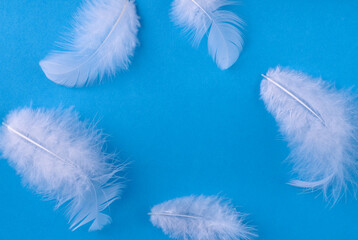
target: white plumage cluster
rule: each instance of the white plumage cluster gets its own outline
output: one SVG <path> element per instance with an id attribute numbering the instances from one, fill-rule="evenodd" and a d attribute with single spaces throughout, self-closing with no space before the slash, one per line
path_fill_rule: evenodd
<path id="1" fill-rule="evenodd" d="M 123 186 L 118 181 L 120 177 L 116 174 L 124 168 L 114 160 L 114 156 L 103 151 L 105 141 L 101 132 L 85 122 L 81 122 L 77 113 L 70 109 L 64 110 L 52 110 L 24 108 L 11 112 L 6 118 L 0 130 L 0 149 L 3 155 L 22 177 L 24 184 L 43 196 L 47 200 L 55 200 L 57 203 L 56 207 L 65 206 L 67 215 L 70 221 L 70 228 L 74 230 L 83 225 L 92 221 L 89 231 L 98 230 L 111 221 L 110 217 L 102 212 L 118 197 Z"/>
<path id="2" fill-rule="evenodd" d="M 277 67 L 268 71 L 267 76 L 261 83 L 261 96 L 268 110 L 275 118 L 283 135 L 287 138 L 291 151 L 290 158 L 294 165 L 294 170 L 299 180 L 290 181 L 292 185 L 313 190 L 322 190 L 325 197 L 336 202 L 349 185 L 355 185 L 355 179 L 357 172 L 358 144 L 357 140 L 358 132 L 358 114 L 356 101 L 349 91 L 337 90 L 330 84 L 302 73 Z"/>
<path id="3" fill-rule="evenodd" d="M 242 214 L 238 213 L 229 203 L 216 196 L 204 196 L 191 196 L 173 199 L 155 206 L 151 209 L 150 218 L 153 225 L 162 229 L 164 233 L 175 239 L 194 240 L 229 240 L 250 239 L 256 235 L 253 228 L 246 225 Z"/>
<path id="4" fill-rule="evenodd" d="M 172 4 L 172 9 L 171 14 L 174 22 L 183 27 L 192 37 L 194 47 L 199 45 L 204 35 L 208 32 L 208 47 L 209 53 L 220 69 L 224 70 L 232 66 L 238 58 L 242 50 L 243 44 L 243 40 L 240 29 L 243 25 L 243 21 L 232 12 L 220 8 L 224 7 L 228 5 L 232 5 L 232 1 L 222 0 L 174 0 Z"/>
<path id="5" fill-rule="evenodd" d="M 101 81 L 102 77 L 106 74 L 114 75 L 118 69 L 127 69 L 130 63 L 130 59 L 134 54 L 134 50 L 138 43 L 137 34 L 139 26 L 139 18 L 136 12 L 136 8 L 133 0 L 85 0 L 83 6 L 76 15 L 72 32 L 66 39 L 67 43 L 61 44 L 64 51 L 55 51 L 49 54 L 44 60 L 40 61 L 40 65 L 48 78 L 58 84 L 64 85 L 68 87 L 80 87 L 93 84 L 96 80 Z"/>

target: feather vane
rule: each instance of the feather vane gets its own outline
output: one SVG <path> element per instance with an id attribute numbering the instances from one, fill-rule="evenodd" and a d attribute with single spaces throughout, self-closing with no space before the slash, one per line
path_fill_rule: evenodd
<path id="1" fill-rule="evenodd" d="M 208 32 L 208 50 L 210 55 L 220 69 L 224 70 L 232 66 L 238 58 L 242 50 L 243 42 L 242 34 L 240 30 L 243 28 L 243 21 L 232 12 L 220 8 L 233 4 L 233 2 L 226 0 L 173 0 L 171 13 L 173 21 L 180 26 L 181 26 L 191 35 L 194 47 L 197 47 L 206 33 Z"/>
<path id="2" fill-rule="evenodd" d="M 119 180 L 118 172 L 123 170 L 124 165 L 116 163 L 114 154 L 108 154 L 103 151 L 105 141 L 102 132 L 95 129 L 93 125 L 80 121 L 78 114 L 71 109 L 41 109 L 23 108 L 10 112 L 0 129 L 0 148 L 3 157 L 8 159 L 10 165 L 14 167 L 18 174 L 22 177 L 23 183 L 48 200 L 56 200 L 56 208 L 63 206 L 69 219 L 70 229 L 74 230 L 87 223 L 92 222 L 89 230 L 99 230 L 105 225 L 111 223 L 111 218 L 103 212 L 110 204 L 118 198 L 123 187 Z"/>
<path id="3" fill-rule="evenodd" d="M 278 123 L 280 131 L 286 138 L 291 149 L 289 158 L 293 164 L 293 172 L 297 175 L 297 180 L 291 180 L 290 185 L 311 190 L 321 190 L 325 198 L 335 203 L 349 188 L 356 185 L 358 149 L 358 111 L 355 98 L 350 91 L 336 89 L 330 84 L 324 81 L 293 70 L 278 67 L 268 71 L 261 83 L 261 96 L 268 110 L 274 117 Z"/>
<path id="4" fill-rule="evenodd" d="M 92 85 L 96 80 L 101 81 L 105 74 L 114 75 L 118 69 L 126 70 L 129 66 L 135 48 L 138 44 L 137 34 L 139 26 L 139 18 L 136 12 L 136 8 L 133 0 L 85 0 L 83 5 L 75 17 L 75 21 L 72 32 L 65 39 L 65 43 L 59 44 L 63 51 L 52 51 L 44 60 L 40 61 L 40 65 L 47 77 L 54 82 L 69 87 L 81 87 L 87 85 Z"/>
<path id="5" fill-rule="evenodd" d="M 153 225 L 162 229 L 164 233 L 175 239 L 206 240 L 227 240 L 250 239 L 256 235 L 253 228 L 248 226 L 244 222 L 244 215 L 239 213 L 227 202 L 216 196 L 204 196 L 190 196 L 178 198 L 156 205 L 151 209 L 150 218 Z"/>

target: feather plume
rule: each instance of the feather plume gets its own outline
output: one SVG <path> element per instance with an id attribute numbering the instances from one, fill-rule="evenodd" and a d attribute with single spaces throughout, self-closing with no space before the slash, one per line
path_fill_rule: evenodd
<path id="1" fill-rule="evenodd" d="M 191 35 L 194 47 L 197 47 L 200 43 L 205 33 L 208 33 L 208 50 L 210 55 L 220 69 L 224 70 L 232 66 L 238 58 L 242 50 L 243 42 L 242 34 L 240 30 L 243 28 L 243 21 L 232 12 L 220 8 L 233 4 L 233 2 L 229 0 L 173 0 L 171 13 L 173 21 L 180 26 L 181 26 Z"/>
<path id="2" fill-rule="evenodd" d="M 113 154 L 108 154 L 103 151 L 105 141 L 102 132 L 95 129 L 93 125 L 80 121 L 78 114 L 71 109 L 58 109 L 54 110 L 23 108 L 9 113 L 0 129 L 0 149 L 4 158 L 8 159 L 10 165 L 14 167 L 18 174 L 22 177 L 23 183 L 48 200 L 56 200 L 56 208 L 64 205 L 70 224 L 70 229 L 74 230 L 83 225 L 92 221 L 89 231 L 99 230 L 105 225 L 111 223 L 111 218 L 103 212 L 114 200 L 118 199 L 123 186 L 118 180 L 120 179 L 117 173 L 122 170 L 124 166 L 116 162 Z"/>
<path id="3" fill-rule="evenodd" d="M 239 213 L 227 202 L 216 196 L 204 196 L 190 196 L 173 199 L 155 206 L 151 209 L 150 218 L 153 225 L 162 229 L 164 233 L 175 239 L 208 240 L 227 240 L 250 239 L 255 236 L 255 230 L 244 223 L 244 215 Z"/>
<path id="4" fill-rule="evenodd" d="M 261 96 L 268 110 L 275 118 L 278 123 L 280 131 L 286 138 L 291 149 L 289 158 L 293 163 L 294 169 L 297 179 L 290 182 L 291 185 L 311 190 L 321 190 L 325 198 L 329 200 L 334 204 L 347 189 L 349 185 L 356 185 L 355 180 L 357 173 L 358 144 L 357 140 L 358 132 L 358 114 L 356 100 L 350 91 L 335 89 L 332 85 L 317 78 L 313 78 L 303 73 L 278 67 L 268 71 L 261 83 Z"/>
<path id="5" fill-rule="evenodd" d="M 138 43 L 137 34 L 139 26 L 139 18 L 136 12 L 136 8 L 133 0 L 84 0 L 84 4 L 77 14 L 73 25 L 73 29 L 63 44 L 60 44 L 62 51 L 52 51 L 44 60 L 40 61 L 40 65 L 47 77 L 54 82 L 69 87 L 80 87 L 93 84 L 96 80 L 100 81 L 105 74 L 114 75 L 117 69 L 127 70 L 130 63 L 130 59 L 134 54 L 134 50 Z"/>

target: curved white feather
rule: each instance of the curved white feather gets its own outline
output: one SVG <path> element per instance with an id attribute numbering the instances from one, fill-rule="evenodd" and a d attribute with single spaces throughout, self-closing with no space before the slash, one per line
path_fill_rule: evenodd
<path id="1" fill-rule="evenodd" d="M 114 74 L 119 69 L 127 70 L 130 63 L 130 59 L 134 54 L 134 50 L 138 43 L 137 34 L 139 26 L 139 18 L 136 12 L 136 8 L 133 0 L 85 0 L 83 6 L 77 14 L 75 20 L 72 32 L 66 39 L 67 43 L 62 44 L 63 51 L 54 51 L 47 56 L 44 60 L 40 61 L 40 66 L 48 78 L 56 83 L 69 87 L 80 87 L 93 84 L 96 80 L 100 81 L 105 74 Z"/>
<path id="2" fill-rule="evenodd" d="M 291 181 L 292 185 L 312 190 L 322 190 L 325 197 L 336 202 L 349 185 L 355 185 L 355 178 L 357 174 L 358 143 L 357 139 L 358 133 L 358 109 L 355 99 L 349 91 L 337 90 L 330 84 L 302 73 L 277 67 L 276 69 L 270 69 L 261 84 L 261 97 L 265 103 L 267 109 L 275 118 L 283 135 L 287 138 L 291 151 L 290 158 L 294 165 L 294 171 L 298 179 Z"/>
<path id="3" fill-rule="evenodd" d="M 111 218 L 103 212 L 113 201 L 117 199 L 123 186 L 118 182 L 119 178 L 117 174 L 124 167 L 115 162 L 114 156 L 103 151 L 105 141 L 101 132 L 88 124 L 80 121 L 78 114 L 69 109 L 65 110 L 58 109 L 54 110 L 23 108 L 12 112 L 7 116 L 0 130 L 0 149 L 3 155 L 22 177 L 24 184 L 35 190 L 39 194 L 43 195 L 48 200 L 55 200 L 57 203 L 56 207 L 65 206 L 67 215 L 70 221 L 70 228 L 74 230 L 83 225 L 92 221 L 89 231 L 98 230 L 105 225 L 111 222 Z"/>
<path id="4" fill-rule="evenodd" d="M 240 30 L 243 26 L 243 21 L 233 13 L 219 8 L 232 4 L 232 2 L 227 0 L 174 0 L 172 4 L 172 9 L 171 14 L 174 22 L 179 25 L 184 27 L 192 36 L 194 46 L 198 46 L 205 34 L 209 31 L 208 36 L 208 47 L 209 53 L 220 69 L 224 70 L 232 66 L 238 58 L 242 50 L 243 42 L 242 34 Z"/>
<path id="5" fill-rule="evenodd" d="M 191 196 L 173 199 L 155 206 L 151 209 L 150 218 L 153 225 L 162 229 L 164 233 L 175 239 L 208 240 L 229 240 L 250 239 L 256 235 L 255 230 L 244 223 L 244 215 L 239 213 L 227 202 L 216 196 L 204 196 Z"/>

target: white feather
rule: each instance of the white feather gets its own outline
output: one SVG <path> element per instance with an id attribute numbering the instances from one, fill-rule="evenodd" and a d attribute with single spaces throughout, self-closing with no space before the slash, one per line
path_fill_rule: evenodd
<path id="1" fill-rule="evenodd" d="M 261 97 L 265 103 L 267 110 L 272 113 L 278 123 L 280 130 L 287 140 L 291 149 L 290 159 L 292 160 L 297 178 L 289 183 L 295 186 L 313 190 L 322 190 L 325 197 L 335 203 L 347 189 L 348 185 L 355 185 L 355 179 L 357 172 L 358 144 L 357 140 L 358 132 L 358 116 L 357 105 L 353 96 L 349 91 L 335 89 L 332 85 L 317 78 L 313 78 L 302 73 L 278 67 L 268 71 L 266 76 L 261 83 Z"/>
<path id="2" fill-rule="evenodd" d="M 153 225 L 162 229 L 164 233 L 175 239 L 206 240 L 227 240 L 250 239 L 256 235 L 253 228 L 248 226 L 244 222 L 244 215 L 239 213 L 227 202 L 216 196 L 204 196 L 191 196 L 173 199 L 155 206 L 151 209 L 150 218 Z"/>
<path id="3" fill-rule="evenodd" d="M 191 34 L 194 46 L 198 46 L 206 32 L 208 32 L 208 47 L 209 53 L 220 69 L 224 70 L 232 66 L 238 58 L 242 50 L 243 44 L 243 40 L 239 28 L 242 28 L 243 22 L 240 18 L 230 11 L 219 9 L 223 7 L 234 3 L 228 0 L 174 0 L 172 4 L 172 9 L 171 13 L 173 21 L 177 24 L 185 28 L 185 30 Z"/>
<path id="4" fill-rule="evenodd" d="M 3 155 L 22 177 L 24 183 L 47 200 L 56 200 L 56 207 L 65 206 L 70 225 L 70 229 L 74 230 L 83 225 L 92 221 L 89 231 L 98 230 L 111 222 L 111 218 L 103 212 L 113 201 L 117 199 L 123 186 L 118 182 L 119 178 L 118 173 L 124 167 L 116 162 L 113 154 L 108 154 L 103 151 L 105 142 L 102 132 L 85 122 L 80 122 L 78 114 L 69 109 L 65 110 L 52 110 L 24 108 L 11 112 L 6 118 L 0 130 L 0 149 Z"/>
<path id="5" fill-rule="evenodd" d="M 40 61 L 40 66 L 48 78 L 56 83 L 69 87 L 80 87 L 93 84 L 96 80 L 101 81 L 102 77 L 106 74 L 114 75 L 117 69 L 127 70 L 130 63 L 130 59 L 134 54 L 134 49 L 138 44 L 137 33 L 140 25 L 134 2 L 134 0 L 84 0 L 84 4 L 76 15 L 73 30 L 62 45 L 63 51 L 54 51 L 47 56 L 44 60 Z"/>

